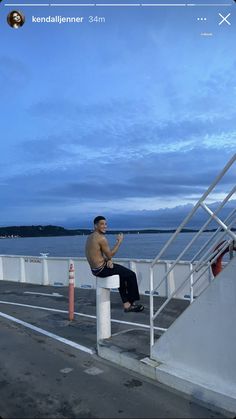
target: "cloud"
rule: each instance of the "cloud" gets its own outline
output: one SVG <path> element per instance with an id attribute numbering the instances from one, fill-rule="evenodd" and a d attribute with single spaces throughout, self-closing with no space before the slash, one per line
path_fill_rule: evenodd
<path id="1" fill-rule="evenodd" d="M 193 205 L 188 204 L 174 207 L 175 208 L 164 208 L 157 210 L 128 211 L 123 213 L 112 213 L 108 211 L 104 211 L 104 214 L 107 218 L 110 229 L 132 229 L 157 228 L 164 229 L 177 228 L 183 221 L 193 208 Z M 92 219 L 92 214 L 83 214 L 82 217 L 72 217 L 68 219 L 65 225 L 72 227 L 80 226 L 82 228 L 87 228 L 91 225 Z M 193 217 L 186 225 L 186 228 L 201 228 L 208 219 L 207 214 L 200 208 Z M 236 200 L 231 200 L 226 205 L 218 214 L 221 220 L 225 220 L 235 207 Z M 219 202 L 215 202 L 210 205 L 211 210 L 216 210 L 220 204 Z M 206 228 L 215 228 L 219 226 L 215 222 L 211 222 Z M 98 215 L 94 211 L 93 216 Z M 233 220 L 232 216 L 229 221 Z M 233 226 L 236 227 L 235 221 Z"/>
<path id="2" fill-rule="evenodd" d="M 176 19 L 176 11 L 168 10 L 168 26 L 166 22 L 165 10 L 143 10 L 142 14 L 135 8 L 130 8 L 124 16 L 122 9 L 116 11 L 115 21 L 107 21 L 103 29 L 96 31 L 96 38 L 86 25 L 79 37 L 75 37 L 72 25 L 61 37 L 59 28 L 48 26 L 39 38 L 37 30 L 31 38 L 24 30 L 15 42 L 15 32 L 10 32 L 11 57 L 4 43 L 5 55 L 0 57 L 0 84 L 1 92 L 7 100 L 2 101 L 1 156 L 1 215 L 3 220 L 11 214 L 12 219 L 20 214 L 25 220 L 40 217 L 40 211 L 48 218 L 55 216 L 62 221 L 76 214 L 90 214 L 98 209 L 105 209 L 112 214 L 134 210 L 147 210 L 193 202 L 199 198 L 235 151 L 236 144 L 235 77 L 234 38 L 221 31 L 221 40 L 216 36 L 203 45 L 202 38 L 197 36 L 190 20 Z M 213 194 L 219 197 L 232 186 L 236 171 L 230 171 Z M 53 44 L 56 38 L 61 48 L 52 51 Z M 48 62 L 42 69 L 42 57 Z M 122 18 L 122 27 L 117 21 Z M 24 45 L 24 59 L 21 58 Z"/>
<path id="3" fill-rule="evenodd" d="M 133 209 L 157 209 L 166 205 L 175 206 L 179 203 L 196 202 L 205 191 L 232 155 L 228 151 L 218 150 L 214 153 L 201 147 L 195 149 L 195 153 L 189 152 L 162 153 L 150 153 L 144 157 L 127 155 L 122 159 L 112 155 L 105 160 L 90 158 L 68 165 L 68 160 L 64 166 L 54 166 L 49 168 L 46 163 L 45 169 L 33 165 L 31 171 L 5 178 L 1 188 L 2 204 L 2 219 L 4 219 L 4 212 L 9 212 L 9 208 L 26 208 L 34 213 L 36 208 L 47 208 L 49 215 L 52 211 L 61 219 L 67 219 L 67 214 L 76 213 L 90 213 L 95 210 L 106 208 L 110 213 L 114 213 L 118 210 L 124 213 Z M 212 199 L 217 196 L 221 197 L 234 186 L 235 170 L 233 167 L 214 191 Z"/>
<path id="4" fill-rule="evenodd" d="M 119 147 L 150 147 L 162 151 L 181 149 L 190 150 L 200 143 L 213 147 L 213 142 L 217 143 L 219 138 L 223 147 L 231 147 L 236 144 L 235 133 L 235 122 L 236 114 L 233 108 L 230 113 L 214 112 L 214 100 L 206 113 L 202 107 L 200 113 L 195 109 L 195 101 L 199 99 L 199 95 L 191 98 L 191 106 L 183 106 L 181 113 L 179 108 L 164 117 L 160 115 L 153 99 L 150 104 L 147 97 L 141 103 L 136 100 L 112 100 L 96 103 L 86 103 L 82 104 L 78 101 L 60 100 L 46 100 L 33 104 L 28 112 L 35 117 L 58 121 L 58 134 L 53 134 L 39 141 L 49 141 L 52 136 L 58 136 L 58 145 L 60 145 L 61 128 L 64 132 L 64 142 L 73 146 L 85 146 L 92 149 Z M 212 141 L 208 142 L 210 136 Z"/>
<path id="5" fill-rule="evenodd" d="M 21 59 L 14 58 L 7 56 L 0 56 L 0 82 L 1 94 L 9 93 L 8 95 L 14 94 L 14 96 L 22 95 L 22 91 L 28 83 L 30 75 L 28 68 Z"/>

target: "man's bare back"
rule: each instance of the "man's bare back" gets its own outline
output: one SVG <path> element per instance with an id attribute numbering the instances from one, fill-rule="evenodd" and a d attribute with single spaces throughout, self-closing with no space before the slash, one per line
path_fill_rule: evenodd
<path id="1" fill-rule="evenodd" d="M 91 268 L 94 269 L 100 267 L 106 260 L 105 256 L 104 256 L 102 251 L 101 240 L 102 242 L 107 239 L 106 238 L 97 232 L 95 230 L 94 232 L 90 234 L 87 240 L 86 245 L 86 250 L 85 248 L 86 253 L 86 257 L 88 261 Z"/>

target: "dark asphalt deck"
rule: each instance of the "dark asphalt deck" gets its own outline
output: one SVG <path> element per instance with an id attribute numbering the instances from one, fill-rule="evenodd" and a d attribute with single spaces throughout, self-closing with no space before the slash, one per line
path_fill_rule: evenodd
<path id="1" fill-rule="evenodd" d="M 1 309 L 4 308 L 4 312 L 39 327 L 45 328 L 51 332 L 61 335 L 66 338 L 87 346 L 92 348 L 96 348 L 96 320 L 88 317 L 76 315 L 73 323 L 68 320 L 68 287 L 55 287 L 0 281 L 0 300 L 3 301 L 46 308 L 63 310 L 67 313 L 60 313 L 49 311 L 38 310 L 31 308 L 1 304 Z M 137 323 L 149 326 L 149 296 L 143 296 L 142 301 L 145 307 L 144 311 L 140 313 L 124 313 L 120 297 L 118 292 L 111 292 L 111 318 L 116 321 L 112 321 L 112 334 L 117 334 L 126 330 L 129 335 L 131 329 L 140 331 L 140 336 L 143 334 L 146 338 L 142 338 L 138 346 L 142 355 L 148 356 L 149 352 L 149 329 L 136 326 Z M 75 291 L 75 312 L 89 315 L 96 316 L 96 297 L 94 289 L 77 289 Z M 158 326 L 165 328 L 169 326 L 188 304 L 187 301 L 176 300 L 169 303 L 158 321 Z M 56 293 L 64 296 L 60 297 L 32 294 L 24 294 L 28 292 L 51 294 Z M 163 299 L 156 297 L 155 302 L 155 310 L 163 301 Z M 161 333 L 156 332 L 156 337 Z"/>
<path id="2" fill-rule="evenodd" d="M 188 399 L 158 383 L 98 357 L 96 353 L 91 355 L 60 342 L 0 316 L 0 418 L 125 418 L 218 418 L 223 416 L 197 404 L 192 400 Z M 77 315 L 74 321 L 69 322 L 67 313 L 50 311 L 8 304 L 9 302 L 68 311 L 68 289 L 64 287 L 47 287 L 36 285 L 0 281 L 0 300 L 8 303 L 0 303 L 0 312 L 9 315 L 91 349 L 96 350 L 96 319 Z M 112 323 L 113 336 L 110 341 L 114 345 L 123 345 L 125 351 L 138 353 L 138 357 L 148 356 L 149 330 L 139 327 L 136 323 L 149 324 L 148 297 L 142 298 L 146 310 L 141 313 L 123 313 L 119 293 L 112 293 L 112 318 L 117 321 Z M 90 289 L 75 289 L 75 312 L 96 316 L 95 291 Z M 166 327 L 188 303 L 174 300 L 167 308 L 160 322 L 160 327 Z M 58 293 L 64 297 L 25 294 L 25 292 Z M 117 322 L 136 322 L 135 325 Z M 155 305 L 161 304 L 159 298 Z"/>

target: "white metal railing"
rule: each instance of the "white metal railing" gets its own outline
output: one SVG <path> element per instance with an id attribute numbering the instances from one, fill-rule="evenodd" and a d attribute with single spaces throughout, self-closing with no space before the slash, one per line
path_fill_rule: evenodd
<path id="1" fill-rule="evenodd" d="M 17 255 L 0 255 L 0 280 L 38 284 L 44 285 L 48 284 L 55 287 L 68 285 L 68 275 L 69 257 L 52 257 Z M 149 296 L 149 268 L 153 259 L 134 259 L 120 258 L 115 261 L 131 269 L 136 273 L 138 281 L 140 294 Z M 92 274 L 88 263 L 86 257 L 71 257 L 75 264 L 75 287 L 80 288 L 88 288 L 95 289 L 95 278 Z M 190 268 L 189 259 L 178 263 L 175 270 L 171 272 L 170 287 L 163 287 L 155 293 L 155 297 L 168 297 L 170 293 L 179 285 L 183 276 L 186 276 Z M 173 262 L 173 259 L 163 260 L 155 266 L 154 273 L 158 276 L 167 271 Z M 203 288 L 207 286 L 209 282 L 209 276 L 207 272 L 201 279 L 198 285 L 194 290 L 194 296 L 197 297 Z M 189 290 L 188 285 L 177 297 L 183 299 L 188 298 Z M 193 276 L 196 279 L 197 274 Z"/>
<path id="2" fill-rule="evenodd" d="M 230 160 L 196 204 L 174 233 L 163 247 L 151 264 L 150 269 L 150 355 L 154 342 L 154 321 L 163 310 L 172 298 L 174 298 L 184 288 L 189 281 L 190 285 L 190 302 L 193 302 L 193 289 L 196 284 L 204 273 L 208 270 L 210 273 L 211 266 L 224 251 L 229 246 L 236 240 L 236 234 L 231 230 L 236 221 L 236 208 L 232 210 L 223 222 L 219 217 L 219 213 L 226 204 L 233 196 L 236 192 L 236 187 L 235 185 L 218 206 L 215 211 L 211 210 L 205 201 L 216 186 L 233 165 L 236 161 L 236 153 Z M 154 314 L 154 295 L 156 291 L 165 281 L 168 283 L 169 278 L 175 267 L 212 221 L 218 224 L 218 228 L 197 252 L 190 262 L 190 268 L 189 272 L 182 280 L 180 284 L 168 297 Z M 193 217 L 200 207 L 207 213 L 209 217 L 200 229 L 193 237 L 176 259 L 169 267 L 164 274 L 159 280 L 158 284 L 154 286 L 154 266 L 160 262 L 163 255 L 184 228 Z M 222 245 L 215 249 L 218 244 L 223 240 L 226 235 L 228 239 Z M 195 280 L 193 275 L 200 271 L 199 275 Z M 201 255 L 200 259 L 197 258 Z"/>

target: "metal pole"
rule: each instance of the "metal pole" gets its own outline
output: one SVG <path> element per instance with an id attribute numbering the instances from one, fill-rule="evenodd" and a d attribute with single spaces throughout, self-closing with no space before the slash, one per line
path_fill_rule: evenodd
<path id="1" fill-rule="evenodd" d="M 190 271 L 192 272 L 190 276 L 190 303 L 194 302 L 193 301 L 193 266 L 191 262 L 190 265 Z"/>
<path id="2" fill-rule="evenodd" d="M 3 278 L 3 258 L 4 257 L 0 256 L 0 280 L 3 280 L 4 276 Z"/>
<path id="3" fill-rule="evenodd" d="M 49 253 L 40 253 L 40 254 L 42 258 L 42 268 L 43 278 L 43 282 L 42 280 L 43 285 L 49 285 L 48 267 L 47 258 L 47 257 Z"/>
<path id="4" fill-rule="evenodd" d="M 25 263 L 24 258 L 20 258 L 20 281 L 21 283 L 25 283 L 26 282 L 25 267 Z"/>
<path id="5" fill-rule="evenodd" d="M 103 278 L 96 277 L 96 306 L 97 328 L 97 345 L 99 346 L 100 341 L 111 337 L 111 307 L 110 294 L 110 290 L 114 288 L 119 288 L 120 284 L 120 279 L 119 275 L 112 275 L 107 277 Z"/>
<path id="6" fill-rule="evenodd" d="M 97 328 L 97 343 L 98 345 L 100 340 L 111 338 L 111 312 L 110 293 L 110 289 L 108 288 L 103 288 L 98 286 L 98 284 L 97 283 L 96 292 L 96 306 Z M 96 280 L 98 282 L 100 278 Z"/>
<path id="7" fill-rule="evenodd" d="M 230 230 L 228 226 L 219 219 L 219 217 L 217 217 L 215 213 L 213 213 L 210 209 L 205 203 L 201 203 L 201 207 L 206 210 L 206 211 L 223 229 L 234 239 L 232 240 L 236 240 L 236 234 L 235 234 Z"/>
<path id="8" fill-rule="evenodd" d="M 153 316 L 154 312 L 153 297 L 153 290 L 154 286 L 153 281 L 154 283 L 153 271 L 153 267 L 150 267 L 150 358 L 152 354 L 152 348 L 154 344 L 154 325 Z"/>
<path id="9" fill-rule="evenodd" d="M 229 250 L 230 260 L 233 259 L 233 252 L 235 249 L 235 243 L 236 243 L 234 239 L 230 244 L 229 246 Z"/>
<path id="10" fill-rule="evenodd" d="M 160 258 L 165 251 L 173 241 L 182 229 L 192 217 L 201 205 L 201 204 L 215 187 L 224 175 L 233 164 L 236 160 L 236 154 L 233 155 L 233 156 L 225 166 L 223 169 L 206 191 L 196 204 L 191 211 L 186 217 L 177 229 L 175 233 L 174 233 L 163 247 L 152 263 L 152 266 L 156 265 L 155 264 Z"/>
<path id="11" fill-rule="evenodd" d="M 70 321 L 74 320 L 74 273 L 75 269 L 74 268 L 74 264 L 72 260 L 70 260 L 69 265 L 69 319 Z"/>

